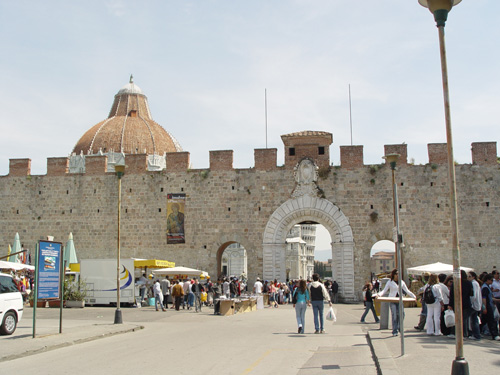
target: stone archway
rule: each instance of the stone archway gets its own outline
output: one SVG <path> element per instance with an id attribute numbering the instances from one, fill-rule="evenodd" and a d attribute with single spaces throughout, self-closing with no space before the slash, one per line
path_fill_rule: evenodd
<path id="1" fill-rule="evenodd" d="M 285 237 L 293 225 L 305 221 L 316 222 L 323 225 L 329 232 L 332 239 L 332 275 L 339 285 L 339 292 L 344 301 L 356 301 L 354 282 L 354 244 L 352 230 L 347 218 L 337 206 L 325 199 L 304 195 L 297 198 L 288 200 L 273 212 L 265 228 L 263 239 L 263 278 L 269 280 L 278 279 L 284 281 L 286 277 L 285 262 Z"/>

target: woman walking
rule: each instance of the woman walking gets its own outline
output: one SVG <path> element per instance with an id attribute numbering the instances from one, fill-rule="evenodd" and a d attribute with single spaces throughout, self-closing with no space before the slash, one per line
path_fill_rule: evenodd
<path id="1" fill-rule="evenodd" d="M 441 289 L 438 284 L 438 276 L 435 274 L 431 274 L 429 278 L 428 284 L 425 286 L 423 295 L 427 308 L 427 316 L 426 320 L 427 332 L 428 335 L 434 335 L 438 336 L 442 335 L 441 330 L 440 316 L 442 311 L 444 308 L 444 304 Z"/>
<path id="2" fill-rule="evenodd" d="M 378 323 L 379 321 L 374 308 L 373 301 L 372 293 L 373 285 L 370 283 L 366 283 L 365 288 L 365 310 L 360 320 L 361 323 L 365 323 L 365 318 L 369 311 L 371 310 L 373 314 L 375 321 L 375 323 Z"/>
<path id="3" fill-rule="evenodd" d="M 293 306 L 296 311 L 296 316 L 298 327 L 298 333 L 304 333 L 305 327 L 305 314 L 307 306 L 310 306 L 310 297 L 305 280 L 300 280 L 299 286 L 294 290 L 292 300 L 293 298 Z"/>
<path id="4" fill-rule="evenodd" d="M 389 292 L 389 297 L 397 297 L 399 292 L 398 281 L 398 270 L 394 268 L 391 274 L 391 280 L 387 282 L 382 292 L 379 293 L 378 296 L 383 296 L 387 292 Z M 400 315 L 399 307 L 399 303 L 392 303 L 391 301 L 390 306 L 392 321 L 392 336 L 398 336 L 398 332 L 400 331 L 399 322 L 399 313 Z M 415 299 L 416 297 L 407 287 L 404 281 L 402 281 L 402 290 L 411 297 Z"/>

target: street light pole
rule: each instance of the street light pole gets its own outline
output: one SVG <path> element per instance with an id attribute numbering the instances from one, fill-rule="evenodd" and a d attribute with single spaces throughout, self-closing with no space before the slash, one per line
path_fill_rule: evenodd
<path id="1" fill-rule="evenodd" d="M 391 167 L 392 176 L 393 198 L 394 222 L 394 236 L 396 251 L 398 275 L 398 290 L 399 300 L 398 304 L 399 314 L 399 321 L 401 348 L 401 356 L 405 355 L 404 334 L 404 312 L 402 286 L 403 278 L 402 260 L 399 224 L 399 208 L 396 182 L 395 177 L 395 173 L 396 165 L 400 155 L 395 153 L 396 154 L 389 154 L 384 157 Z"/>
<path id="2" fill-rule="evenodd" d="M 439 33 L 440 52 L 444 102 L 447 143 L 449 188 L 450 196 L 451 218 L 452 246 L 455 307 L 455 331 L 456 357 L 452 364 L 452 375 L 469 375 L 468 364 L 464 357 L 463 346 L 463 327 L 462 304 L 462 295 L 460 265 L 460 253 L 458 237 L 458 216 L 456 190 L 456 181 L 453 151 L 452 133 L 450 107 L 449 94 L 447 65 L 444 29 L 448 14 L 454 6 L 461 2 L 461 0 L 418 0 L 421 5 L 428 8 L 434 16 Z"/>
<path id="3" fill-rule="evenodd" d="M 118 196 L 117 219 L 117 274 L 116 278 L 117 286 L 117 308 L 115 312 L 114 324 L 122 324 L 122 313 L 120 307 L 120 245 L 120 235 L 121 213 L 121 179 L 124 174 L 125 166 L 123 165 L 115 165 L 115 172 L 117 176 L 118 180 Z"/>

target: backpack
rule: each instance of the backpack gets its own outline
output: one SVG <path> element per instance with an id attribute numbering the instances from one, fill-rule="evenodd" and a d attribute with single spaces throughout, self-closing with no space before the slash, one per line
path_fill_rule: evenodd
<path id="1" fill-rule="evenodd" d="M 424 302 L 427 304 L 431 304 L 435 303 L 435 297 L 432 291 L 432 286 L 429 285 L 425 290 L 424 295 Z"/>

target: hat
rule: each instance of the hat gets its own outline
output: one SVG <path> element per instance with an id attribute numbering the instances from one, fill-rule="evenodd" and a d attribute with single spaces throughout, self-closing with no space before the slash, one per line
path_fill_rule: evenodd
<path id="1" fill-rule="evenodd" d="M 422 275 L 426 276 L 430 276 L 430 272 L 424 272 L 424 274 Z"/>
<path id="2" fill-rule="evenodd" d="M 260 278 L 258 276 L 256 280 L 259 281 L 260 281 Z"/>

